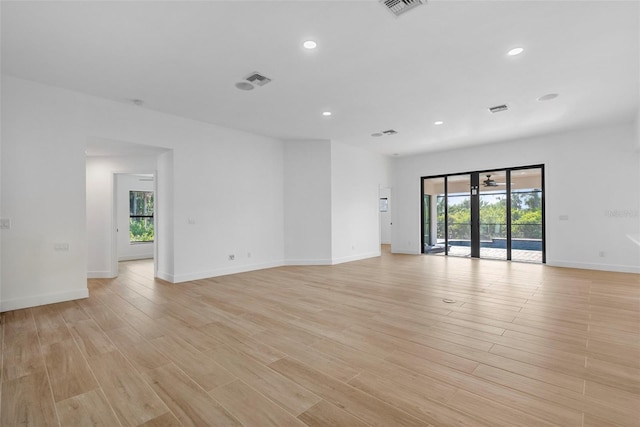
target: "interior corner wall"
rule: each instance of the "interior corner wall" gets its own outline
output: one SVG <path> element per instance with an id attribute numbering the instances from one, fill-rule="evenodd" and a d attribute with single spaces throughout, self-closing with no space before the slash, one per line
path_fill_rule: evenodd
<path id="1" fill-rule="evenodd" d="M 629 124 L 586 129 L 494 144 L 396 159 L 394 171 L 394 198 L 392 252 L 420 254 L 420 178 L 424 176 L 538 164 L 545 164 L 545 196 L 547 265 L 625 272 L 640 273 L 640 246 L 632 237 L 640 235 L 640 191 L 638 187 L 640 180 L 640 151 L 635 149 L 636 139 L 634 124 Z"/>
<path id="2" fill-rule="evenodd" d="M 284 243 L 285 263 L 293 265 L 322 265 L 331 264 L 331 147 L 331 141 L 310 141 L 287 141 L 284 145 Z"/>
<path id="3" fill-rule="evenodd" d="M 332 141 L 331 146 L 331 237 L 332 264 L 380 256 L 380 234 L 379 189 L 390 186 L 390 159 L 384 156 L 366 150 Z"/>
<path id="4" fill-rule="evenodd" d="M 116 249 L 112 231 L 115 226 L 113 217 L 114 209 L 114 197 L 113 193 L 114 179 L 114 174 L 141 172 L 154 173 L 157 168 L 157 156 L 133 156 L 129 157 L 86 157 L 86 202 L 87 228 L 87 278 L 103 278 L 114 277 L 111 264 L 112 260 L 112 250 Z"/>

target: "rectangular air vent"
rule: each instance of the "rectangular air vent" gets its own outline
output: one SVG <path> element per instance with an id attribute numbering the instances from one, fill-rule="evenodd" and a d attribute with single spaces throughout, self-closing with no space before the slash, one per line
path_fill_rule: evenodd
<path id="1" fill-rule="evenodd" d="M 427 0 L 380 0 L 387 8 L 391 12 L 398 16 L 412 9 L 425 3 Z"/>
<path id="2" fill-rule="evenodd" d="M 504 111 L 508 110 L 508 106 L 505 104 L 497 106 L 491 107 L 490 106 L 489 110 L 491 113 L 495 113 Z"/>
<path id="3" fill-rule="evenodd" d="M 268 83 L 272 81 L 271 79 L 257 72 L 254 72 L 245 77 L 245 78 L 248 82 L 253 83 L 259 86 L 263 86 Z"/>

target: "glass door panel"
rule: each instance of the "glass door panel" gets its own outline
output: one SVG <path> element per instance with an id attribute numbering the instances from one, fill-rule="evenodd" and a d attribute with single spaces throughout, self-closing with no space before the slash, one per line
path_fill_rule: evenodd
<path id="1" fill-rule="evenodd" d="M 511 259 L 515 261 L 536 262 L 543 262 L 543 239 L 542 168 L 526 168 L 511 171 L 511 242 L 512 250 Z"/>
<path id="2" fill-rule="evenodd" d="M 423 253 L 428 254 L 436 254 L 443 255 L 446 251 L 445 207 L 445 177 L 423 179 L 423 238 L 422 243 Z"/>
<path id="3" fill-rule="evenodd" d="M 492 171 L 490 172 L 481 172 L 479 178 L 479 220 L 480 258 L 486 258 L 507 260 L 507 171 Z"/>
<path id="4" fill-rule="evenodd" d="M 447 231 L 448 255 L 466 257 L 471 256 L 471 194 L 470 190 L 471 180 L 471 175 L 467 174 L 463 175 L 452 175 L 447 177 L 447 195 L 446 199 L 447 219 Z"/>

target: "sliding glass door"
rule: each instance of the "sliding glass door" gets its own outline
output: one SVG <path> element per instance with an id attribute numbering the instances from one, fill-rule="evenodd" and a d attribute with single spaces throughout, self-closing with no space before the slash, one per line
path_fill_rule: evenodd
<path id="1" fill-rule="evenodd" d="M 422 178 L 422 251 L 426 254 L 431 254 L 532 262 L 545 262 L 544 247 L 544 215 L 543 166 L 534 166 L 427 177 Z"/>

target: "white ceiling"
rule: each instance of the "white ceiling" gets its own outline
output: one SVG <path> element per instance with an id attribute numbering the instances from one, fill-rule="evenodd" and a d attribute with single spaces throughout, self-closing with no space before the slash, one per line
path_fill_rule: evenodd
<path id="1" fill-rule="evenodd" d="M 142 107 L 284 139 L 332 139 L 388 154 L 410 154 L 492 142 L 604 123 L 630 121 L 636 116 L 640 91 L 639 1 L 469 1 L 433 0 L 397 18 L 376 0 L 348 1 L 232 1 L 2 2 L 2 73 L 124 102 L 139 98 L 145 101 Z M 233 85 L 255 70 L 273 79 L 272 83 L 251 91 L 239 91 Z M 316 39 L 319 48 L 311 52 L 302 48 L 303 40 Z M 486 108 L 505 103 L 511 110 L 493 115 Z M 526 48 L 523 54 L 511 58 L 505 53 L 515 45 Z M 375 138 L 370 134 L 391 128 L 399 134 Z M 549 93 L 560 93 L 554 101 L 540 102 L 535 99 Z M 322 117 L 322 111 L 332 111 L 332 117 Z M 435 120 L 444 120 L 444 126 L 433 126 Z"/>

